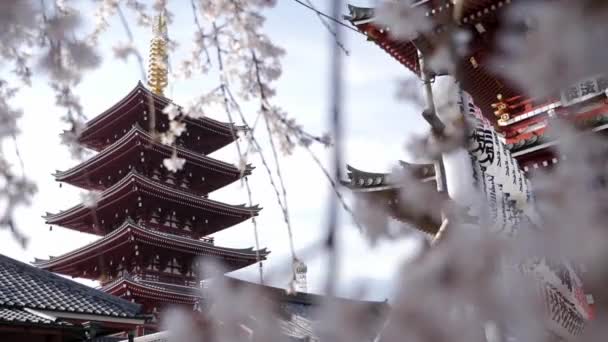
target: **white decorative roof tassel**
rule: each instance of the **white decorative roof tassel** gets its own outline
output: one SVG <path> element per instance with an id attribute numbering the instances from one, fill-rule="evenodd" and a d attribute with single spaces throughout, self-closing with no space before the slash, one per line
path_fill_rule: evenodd
<path id="1" fill-rule="evenodd" d="M 297 259 L 294 262 L 294 272 L 295 282 L 294 280 L 295 287 L 295 291 L 300 292 L 307 293 L 307 268 L 306 264 L 301 261 Z"/>

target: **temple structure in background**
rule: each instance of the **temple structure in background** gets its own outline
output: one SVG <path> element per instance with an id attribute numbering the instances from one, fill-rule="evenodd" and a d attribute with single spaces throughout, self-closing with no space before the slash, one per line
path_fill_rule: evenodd
<path id="1" fill-rule="evenodd" d="M 342 184 L 353 192 L 360 199 L 371 205 L 375 203 L 386 203 L 392 217 L 402 222 L 406 222 L 415 223 L 412 227 L 432 236 L 436 235 L 441 224 L 441 218 L 440 205 L 436 205 L 429 211 L 408 210 L 408 208 L 399 204 L 399 191 L 404 185 L 399 180 L 393 179 L 395 177 L 389 173 L 376 173 L 363 171 L 349 165 L 347 167 L 347 180 L 343 180 Z M 401 172 L 405 173 L 411 182 L 410 186 L 417 187 L 425 193 L 433 193 L 427 188 L 436 189 L 435 169 L 433 164 L 412 164 L 401 161 L 400 164 Z M 437 193 L 437 200 L 447 200 L 445 194 Z"/>
<path id="2" fill-rule="evenodd" d="M 541 98 L 533 98 L 494 72 L 489 65 L 496 48 L 496 37 L 500 27 L 501 18 L 516 0 L 465 0 L 463 4 L 463 8 L 458 27 L 470 34 L 471 38 L 465 55 L 456 62 L 459 72 L 458 79 L 463 89 L 471 95 L 486 118 L 493 122 L 496 129 L 501 135 L 507 147 L 525 172 L 531 172 L 536 169 L 550 167 L 558 163 L 564 156 L 557 155 L 552 148 L 556 143 L 546 136 L 546 128 L 552 119 L 559 118 L 569 121 L 580 127 L 594 132 L 605 131 L 608 127 L 608 77 L 601 75 L 592 75 L 565 89 L 556 89 L 548 96 Z M 453 21 L 453 1 L 434 0 L 417 2 L 413 5 L 423 8 L 435 27 L 432 33 L 421 34 L 415 39 L 408 41 L 399 41 L 391 37 L 389 30 L 374 22 L 374 9 L 349 6 L 350 15 L 345 17 L 372 41 L 415 74 L 420 76 L 419 50 L 424 55 L 432 55 L 445 38 L 446 26 Z"/>
<path id="3" fill-rule="evenodd" d="M 551 119 L 561 118 L 586 131 L 606 133 L 608 128 L 608 77 L 598 76 L 583 80 L 555 94 L 553 98 L 541 99 L 534 99 L 518 96 L 500 100 L 493 107 L 504 108 L 496 111 L 502 118 L 497 121 L 497 128 L 503 135 L 508 146 L 511 150 L 513 155 L 526 173 L 532 173 L 538 169 L 555 167 L 566 156 L 556 154 L 552 147 L 558 142 L 547 137 L 546 132 Z"/>
<path id="4" fill-rule="evenodd" d="M 165 129 L 169 123 L 166 115 L 159 114 L 171 101 L 148 91 L 140 82 L 124 99 L 86 124 L 78 142 L 100 153 L 71 169 L 56 174 L 56 180 L 93 191 L 95 195 L 94 203 L 83 203 L 64 211 L 46 216 L 47 223 L 101 236 L 99 240 L 63 255 L 35 262 L 38 267 L 70 276 L 98 280 L 104 291 L 144 305 L 146 312 L 156 312 L 168 304 L 182 304 L 192 306 L 200 297 L 199 280 L 210 276 L 199 273 L 198 259 L 202 257 L 219 262 L 229 271 L 251 265 L 268 254 L 265 250 L 223 248 L 215 245 L 213 239 L 207 236 L 249 219 L 258 214 L 259 208 L 226 204 L 209 199 L 208 194 L 251 173 L 249 165 L 244 174 L 234 166 L 212 158 L 206 155 L 234 141 L 236 127 L 206 118 L 198 120 L 183 118 L 189 130 L 178 140 L 175 148 L 162 144 L 143 128 L 151 118 L 147 101 L 153 98 L 156 125 L 160 130 Z M 163 166 L 163 160 L 175 154 L 186 161 L 183 168 L 175 173 Z"/>
<path id="5" fill-rule="evenodd" d="M 186 117 L 172 101 L 162 95 L 167 82 L 166 57 L 166 24 L 162 15 L 157 18 L 151 46 L 149 90 L 140 82 L 120 101 L 101 114 L 87 122 L 78 137 L 78 143 L 98 154 L 70 169 L 55 174 L 57 180 L 91 191 L 89 196 L 81 203 L 67 210 L 45 216 L 47 223 L 86 233 L 98 235 L 100 239 L 71 252 L 45 260 L 36 260 L 35 264 L 40 268 L 70 276 L 98 280 L 103 291 L 142 305 L 145 313 L 157 313 L 167 305 L 201 306 L 201 280 L 217 274 L 201 274 L 201 260 L 210 260 L 222 265 L 227 272 L 245 267 L 265 259 L 268 252 L 263 250 L 225 248 L 215 245 L 214 240 L 208 236 L 254 217 L 260 210 L 258 206 L 230 205 L 209 199 L 210 193 L 251 174 L 252 168 L 249 164 L 244 170 L 208 156 L 215 151 L 235 141 L 241 127 L 207 118 L 195 119 Z M 186 130 L 175 139 L 174 147 L 160 142 L 160 136 L 176 123 L 185 125 Z M 178 116 L 172 121 L 162 111 L 169 106 L 175 106 Z M 184 164 L 180 168 L 170 163 Z"/>
<path id="6" fill-rule="evenodd" d="M 207 118 L 199 119 L 181 118 L 188 128 L 173 147 L 162 144 L 143 128 L 153 117 L 159 130 L 165 130 L 169 124 L 168 117 L 161 112 L 172 101 L 151 92 L 139 83 L 128 95 L 111 108 L 87 123 L 79 139 L 80 144 L 99 152 L 94 156 L 69 170 L 55 173 L 57 180 L 91 191 L 95 198 L 58 213 L 46 215 L 47 223 L 91 234 L 100 235 L 100 239 L 69 253 L 46 260 L 37 260 L 36 265 L 40 268 L 71 276 L 98 280 L 103 291 L 143 305 L 146 312 L 153 313 L 170 304 L 194 305 L 201 297 L 199 280 L 213 275 L 200 274 L 200 257 L 220 262 L 229 272 L 252 264 L 268 255 L 267 250 L 220 248 L 207 236 L 249 219 L 257 214 L 260 208 L 225 204 L 208 198 L 208 194 L 250 174 L 252 168 L 248 166 L 244 174 L 235 166 L 206 156 L 233 141 L 237 127 Z M 163 165 L 162 161 L 174 155 L 185 160 L 182 170 L 173 172 Z M 157 115 L 151 116 L 150 98 Z"/>
<path id="7" fill-rule="evenodd" d="M 503 209 L 508 209 L 512 194 L 529 192 L 523 172 L 531 176 L 537 169 L 553 167 L 568 156 L 561 155 L 552 147 L 558 144 L 546 136 L 547 128 L 555 117 L 574 123 L 585 132 L 605 132 L 608 127 L 608 76 L 592 75 L 565 89 L 549 89 L 549 95 L 542 98 L 533 98 L 491 69 L 491 59 L 497 51 L 497 38 L 505 11 L 518 0 L 463 0 L 461 11 L 455 21 L 454 1 L 444 0 L 411 1 L 430 21 L 431 30 L 419 34 L 412 40 L 399 40 L 391 36 L 390 29 L 376 21 L 374 9 L 349 6 L 349 14 L 345 18 L 367 37 L 421 79 L 446 75 L 446 70 L 421 70 L 421 61 L 436 53 L 450 38 L 450 29 L 455 27 L 469 34 L 465 55 L 456 56 L 454 74 L 446 77 L 456 78 L 459 89 L 467 93 L 468 101 L 460 95 L 461 113 L 472 116 L 482 129 L 473 126 L 475 147 L 469 151 L 473 164 L 475 182 L 488 182 L 483 163 L 488 161 L 495 166 L 502 157 L 505 180 L 512 180 L 500 185 L 502 193 L 493 192 L 495 201 L 500 195 Z M 547 264 L 560 265 L 556 270 L 548 266 L 540 272 L 546 277 L 538 283 L 546 305 L 550 340 L 575 339 L 581 334 L 586 320 L 593 318 L 592 297 L 585 294 L 579 279 L 567 261 Z M 399 189 L 405 185 L 391 182 L 387 174 L 365 172 L 349 167 L 349 179 L 344 183 L 361 197 L 388 202 L 392 216 L 414 224 L 418 229 L 435 236 L 440 228 L 438 219 L 421 220 L 399 212 L 395 207 Z M 428 168 L 434 171 L 433 165 L 407 166 L 405 171 L 415 175 L 414 170 Z M 423 176 L 418 176 L 418 186 L 431 181 Z M 475 153 L 483 153 L 488 159 L 473 158 Z M 511 187 L 511 194 L 506 191 L 506 187 Z M 409 193 L 412 182 L 407 184 Z"/>

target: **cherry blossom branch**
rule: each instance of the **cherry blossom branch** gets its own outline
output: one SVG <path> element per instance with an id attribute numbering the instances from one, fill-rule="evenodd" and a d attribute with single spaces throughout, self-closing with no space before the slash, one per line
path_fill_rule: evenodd
<path id="1" fill-rule="evenodd" d="M 330 25 L 326 18 L 322 14 L 319 10 L 317 10 L 311 0 L 305 0 L 307 7 L 313 11 L 317 16 L 319 20 L 326 29 L 333 37 L 335 42 L 340 48 L 344 53 L 345 55 L 349 56 L 350 52 L 338 38 L 336 33 Z M 298 0 L 295 1 L 301 4 L 301 5 L 306 6 Z"/>
<path id="2" fill-rule="evenodd" d="M 196 4 L 195 5 L 195 0 L 191 0 L 191 7 L 195 24 L 196 28 L 197 27 L 199 39 L 203 40 L 206 38 L 208 38 L 204 33 L 203 29 L 199 21 Z M 204 53 L 206 58 L 205 63 L 205 64 L 210 65 L 211 65 L 211 59 L 210 54 L 207 47 L 203 44 L 202 52 Z M 216 26 L 215 22 L 213 23 L 214 27 Z"/>
<path id="3" fill-rule="evenodd" d="M 233 123 L 235 122 L 232 117 L 229 100 L 227 93 L 227 81 L 224 76 L 224 68 L 222 54 L 218 34 L 218 28 L 215 22 L 212 23 L 214 31 L 213 39 L 215 43 L 218 63 L 220 87 L 222 93 L 225 112 L 227 115 L 230 125 L 232 136 L 235 142 L 238 155 L 241 172 L 242 177 L 246 168 L 246 162 L 243 158 L 243 154 L 240 145 Z M 251 217 L 254 233 L 256 249 L 256 261 L 259 266 L 259 280 L 262 285 L 264 282 L 262 261 L 259 251 L 260 247 L 259 240 L 257 222 L 254 215 L 252 213 Z M 253 207 L 252 192 L 247 177 L 244 177 L 244 181 L 248 196 L 249 205 Z M 193 10 L 195 9 L 193 1 Z M 200 32 L 202 35 L 202 29 Z"/>
<path id="4" fill-rule="evenodd" d="M 288 232 L 290 232 L 291 225 L 290 224 L 290 220 L 281 197 L 279 190 L 275 182 L 270 168 L 262 151 L 262 147 L 257 140 L 254 135 L 250 134 L 245 135 L 251 142 L 256 149 L 268 176 L 270 184 L 274 191 L 278 204 L 281 209 L 284 222 L 288 228 Z M 238 103 L 234 102 L 233 104 L 236 110 L 239 115 L 241 120 L 246 128 L 250 127 Z M 293 241 L 293 237 L 290 233 L 289 238 L 289 243 L 292 260 L 296 260 L 295 248 Z M 230 88 L 226 88 L 229 95 L 230 93 Z"/>
<path id="5" fill-rule="evenodd" d="M 256 56 L 255 51 L 251 50 L 252 59 L 254 62 L 256 77 L 260 94 L 261 110 L 265 124 L 268 137 L 275 165 L 275 169 L 282 192 L 285 215 L 289 218 L 287 195 L 287 191 L 284 182 L 281 170 L 279 159 L 269 121 L 268 109 L 265 104 L 267 100 L 264 90 L 260 75 L 259 62 Z M 288 223 L 287 227 L 291 245 L 293 245 L 293 234 L 290 223 Z M 291 253 L 293 257 L 295 262 L 295 253 Z"/>
<path id="6" fill-rule="evenodd" d="M 140 76 L 143 81 L 147 80 L 146 72 L 143 60 L 143 58 L 137 49 L 134 44 L 134 38 L 128 23 L 119 5 L 117 5 L 116 9 L 121 21 L 124 30 L 128 38 L 129 43 L 129 47 L 123 47 L 123 49 L 127 49 L 128 53 L 123 57 L 126 58 L 129 54 L 133 54 L 136 58 L 140 73 Z M 156 113 L 153 96 L 147 96 L 149 120 L 149 132 L 155 140 L 157 137 L 156 126 Z"/>
<path id="7" fill-rule="evenodd" d="M 352 209 L 347 203 L 339 189 L 338 185 L 329 172 L 323 165 L 317 155 L 315 155 L 310 146 L 303 147 L 307 150 L 317 166 L 321 169 L 324 175 L 329 182 L 331 186 L 333 191 L 340 202 L 344 210 L 349 213 L 358 229 L 361 231 L 364 231 L 362 226 L 354 213 Z"/>

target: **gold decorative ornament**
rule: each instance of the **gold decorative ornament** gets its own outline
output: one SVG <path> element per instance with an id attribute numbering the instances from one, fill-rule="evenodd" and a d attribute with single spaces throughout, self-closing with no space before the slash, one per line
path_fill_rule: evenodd
<path id="1" fill-rule="evenodd" d="M 502 93 L 497 95 L 498 102 L 491 105 L 495 110 L 494 113 L 496 117 L 499 117 L 499 121 L 504 122 L 508 121 L 510 118 L 510 114 L 506 111 L 508 110 L 508 106 L 507 101 L 506 103 L 503 99 Z"/>
<path id="2" fill-rule="evenodd" d="M 167 48 L 168 42 L 167 23 L 163 12 L 155 17 L 153 24 L 153 37 L 150 43 L 150 48 L 148 74 L 148 84 L 150 87 L 152 92 L 158 95 L 164 95 L 164 90 L 168 83 L 168 57 Z"/>

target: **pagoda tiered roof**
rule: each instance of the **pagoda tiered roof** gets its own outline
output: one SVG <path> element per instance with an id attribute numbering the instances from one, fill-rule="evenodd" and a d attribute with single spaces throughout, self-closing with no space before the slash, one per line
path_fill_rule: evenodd
<path id="1" fill-rule="evenodd" d="M 115 296 L 140 303 L 144 303 L 144 306 L 150 306 L 146 309 L 151 309 L 157 305 L 170 304 L 185 305 L 192 308 L 196 302 L 201 300 L 203 296 L 201 287 L 185 286 L 145 280 L 131 276 L 125 275 L 115 279 L 102 287 L 101 290 Z"/>
<path id="2" fill-rule="evenodd" d="M 168 117 L 162 112 L 172 101 L 167 98 L 155 94 L 148 90 L 142 83 L 138 82 L 131 92 L 117 103 L 101 114 L 88 121 L 79 133 L 78 142 L 86 147 L 99 151 L 110 145 L 128 131 L 137 123 L 143 127 L 149 127 L 150 111 L 154 107 L 156 122 L 156 129 L 161 132 L 168 128 Z M 177 139 L 178 143 L 196 152 L 207 154 L 211 153 L 233 142 L 237 136 L 237 132 L 246 129 L 243 127 L 217 121 L 207 117 L 196 119 L 181 115 L 179 120 L 187 124 L 187 132 Z"/>
<path id="3" fill-rule="evenodd" d="M 56 224 L 80 231 L 99 235 L 109 232 L 128 217 L 132 217 L 136 212 L 147 209 L 157 208 L 186 214 L 196 220 L 204 221 L 202 236 L 211 234 L 241 222 L 257 215 L 261 209 L 257 206 L 249 207 L 242 205 L 230 205 L 199 196 L 187 191 L 176 188 L 146 177 L 134 171 L 130 171 L 124 178 L 102 192 L 94 205 L 88 206 L 83 203 L 77 205 L 67 210 L 54 214 L 48 214 L 44 217 L 48 224 Z M 114 224 L 106 224 L 106 220 Z"/>
<path id="4" fill-rule="evenodd" d="M 209 242 L 161 232 L 150 229 L 131 220 L 127 220 L 118 228 L 111 233 L 91 243 L 65 254 L 45 260 L 36 260 L 35 265 L 43 269 L 75 277 L 83 277 L 96 279 L 101 276 L 100 272 L 103 268 L 108 269 L 123 259 L 129 259 L 141 255 L 162 255 L 166 257 L 177 257 L 191 260 L 197 257 L 211 258 L 222 264 L 231 271 L 254 264 L 257 260 L 257 254 L 263 261 L 269 253 L 265 248 L 257 252 L 252 248 L 236 249 L 216 246 Z M 84 275 L 83 270 L 93 270 Z"/>
<path id="5" fill-rule="evenodd" d="M 513 1 L 509 0 L 463 0 L 463 14 L 458 25 L 468 30 L 474 37 L 468 47 L 468 53 L 457 61 L 457 66 L 460 71 L 462 87 L 475 98 L 476 102 L 486 117 L 495 121 L 491 105 L 496 102 L 496 95 L 501 94 L 508 99 L 522 93 L 498 75 L 490 70 L 488 57 L 495 48 L 494 37 L 497 31 L 498 12 Z M 344 17 L 372 41 L 417 75 L 420 74 L 418 55 L 418 48 L 425 54 L 432 54 L 445 39 L 443 35 L 448 20 L 452 20 L 452 2 L 439 1 L 419 1 L 412 6 L 425 8 L 426 16 L 430 18 L 434 26 L 434 32 L 422 34 L 410 41 L 397 39 L 391 36 L 390 30 L 376 22 L 374 9 L 348 5 L 350 15 Z M 440 75 L 443 71 L 437 69 L 436 74 Z"/>
<path id="6" fill-rule="evenodd" d="M 165 58 L 154 55 L 149 90 L 140 82 L 123 98 L 102 113 L 85 123 L 83 128 L 76 131 L 77 143 L 99 153 L 68 170 L 55 172 L 56 180 L 89 190 L 81 203 L 57 213 L 47 213 L 44 217 L 49 224 L 101 236 L 98 240 L 62 255 L 34 262 L 38 267 L 66 275 L 97 280 L 103 285 L 102 290 L 142 304 L 146 312 L 156 314 L 167 304 L 194 304 L 198 299 L 199 280 L 213 275 L 200 273 L 199 259 L 212 261 L 231 271 L 265 260 L 269 252 L 265 249 L 246 248 L 242 249 L 217 247 L 209 235 L 258 216 L 261 209 L 258 205 L 232 205 L 209 199 L 208 194 L 251 174 L 253 166 L 239 167 L 207 156 L 213 152 L 237 140 L 246 127 L 217 121 L 195 112 L 188 112 L 162 95 L 167 79 L 161 74 L 166 70 L 158 63 Z M 152 52 L 159 54 L 165 38 L 156 26 Z M 168 133 L 176 139 L 164 144 Z M 157 24 L 162 26 L 164 15 L 159 15 Z"/>
<path id="7" fill-rule="evenodd" d="M 241 177 L 241 172 L 237 167 L 231 164 L 214 159 L 181 147 L 171 147 L 157 141 L 147 132 L 136 123 L 123 137 L 116 141 L 88 160 L 68 170 L 56 173 L 55 176 L 58 181 L 64 182 L 87 189 L 102 190 L 106 189 L 133 169 L 137 169 L 141 172 L 153 170 L 152 164 L 157 168 L 162 168 L 164 158 L 170 158 L 175 151 L 178 157 L 186 160 L 183 169 L 173 176 L 186 175 L 188 181 L 187 188 L 195 192 L 205 194 L 228 185 Z M 253 168 L 248 164 L 242 175 L 246 176 L 250 174 Z"/>

